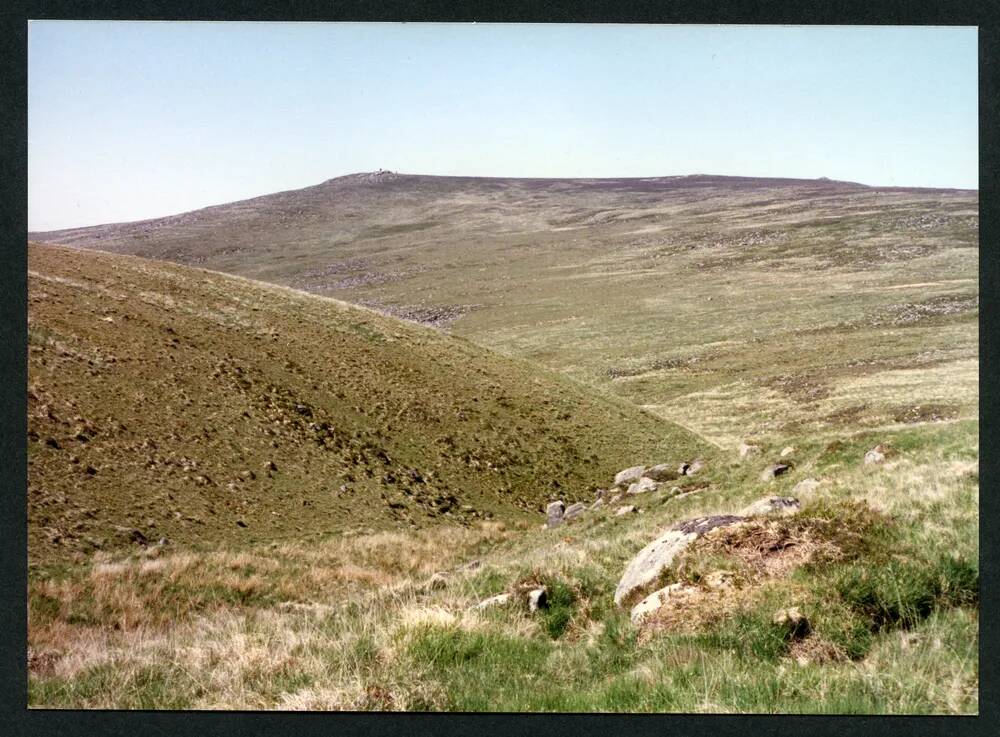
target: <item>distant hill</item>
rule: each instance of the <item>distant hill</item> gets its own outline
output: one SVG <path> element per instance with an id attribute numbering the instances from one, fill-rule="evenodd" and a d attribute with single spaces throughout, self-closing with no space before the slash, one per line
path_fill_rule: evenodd
<path id="1" fill-rule="evenodd" d="M 698 175 L 627 179 L 531 179 L 421 176 L 379 171 L 334 178 L 318 185 L 148 221 L 36 234 L 37 239 L 205 267 L 336 298 L 446 330 L 503 353 L 527 359 L 691 427 L 719 444 L 735 447 L 745 435 L 794 432 L 843 411 L 870 425 L 910 411 L 893 397 L 877 403 L 856 384 L 875 372 L 974 359 L 979 352 L 974 326 L 978 311 L 978 191 L 872 187 L 849 182 Z M 954 404 L 932 385 L 912 403 Z M 826 397 L 833 405 L 820 411 L 812 401 Z"/>
<path id="2" fill-rule="evenodd" d="M 459 520 L 537 515 L 550 497 L 585 498 L 633 458 L 684 459 L 703 447 L 689 433 L 621 402 L 606 399 L 568 381 L 437 332 L 333 301 L 205 271 L 117 256 L 33 244 L 29 250 L 29 492 L 32 560 L 79 550 L 127 545 L 135 535 L 194 543 L 233 538 L 258 541 L 352 528 L 424 524 L 439 518 Z"/>

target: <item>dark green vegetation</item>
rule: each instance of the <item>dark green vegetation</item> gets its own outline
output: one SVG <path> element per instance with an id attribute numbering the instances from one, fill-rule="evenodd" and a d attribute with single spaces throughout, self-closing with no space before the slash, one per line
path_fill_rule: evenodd
<path id="1" fill-rule="evenodd" d="M 81 707 L 898 713 L 969 713 L 978 710 L 978 193 L 867 187 L 849 183 L 694 176 L 640 180 L 499 180 L 381 174 L 344 177 L 314 187 L 148 222 L 39 235 L 40 239 L 209 267 L 368 305 L 449 331 L 454 337 L 326 300 L 179 266 L 44 246 L 32 246 L 29 365 L 32 573 L 29 593 L 31 704 Z M 798 495 L 804 506 L 796 517 L 756 520 L 700 538 L 661 577 L 689 591 L 637 624 L 611 598 L 627 561 L 665 529 L 694 516 L 735 513 L 766 494 Z M 622 517 L 608 504 L 554 530 L 540 531 L 545 500 L 588 500 L 624 466 L 690 460 L 698 454 L 705 469 L 624 501 L 639 511 Z M 541 584 L 548 589 L 549 607 L 532 613 L 522 598 L 479 611 L 479 601 Z M 762 482 L 761 471 L 780 459 L 790 471 Z M 864 466 L 862 457 L 879 444 L 886 462 Z M 807 626 L 774 616 L 791 607 L 806 617 Z M 758 445 L 759 453 L 739 459 L 740 440 Z"/>
<path id="2" fill-rule="evenodd" d="M 688 432 L 621 402 L 605 399 L 564 379 L 425 328 L 331 301 L 187 268 L 49 246 L 30 247 L 29 442 L 30 551 L 33 564 L 77 552 L 132 548 L 165 537 L 176 543 L 208 545 L 298 538 L 336 530 L 396 527 L 436 520 L 535 517 L 549 497 L 584 498 L 635 456 L 685 458 L 704 446 Z"/>

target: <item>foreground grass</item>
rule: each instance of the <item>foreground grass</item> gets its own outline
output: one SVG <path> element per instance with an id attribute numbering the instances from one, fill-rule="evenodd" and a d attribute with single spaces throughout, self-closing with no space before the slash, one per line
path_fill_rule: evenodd
<path id="1" fill-rule="evenodd" d="M 797 450 L 795 470 L 765 488 L 780 493 L 807 475 L 822 480 L 800 515 L 780 524 L 816 531 L 825 523 L 841 554 L 815 558 L 778 576 L 754 578 L 739 558 L 697 544 L 675 575 L 693 581 L 705 570 L 728 566 L 740 582 L 729 600 L 684 612 L 684 624 L 637 628 L 610 598 L 624 563 L 666 523 L 702 513 L 734 511 L 766 490 L 755 478 L 763 461 L 738 463 L 721 454 L 710 460 L 707 476 L 686 482 L 702 490 L 680 498 L 638 498 L 642 513 L 622 518 L 602 509 L 554 532 L 508 528 L 501 523 L 332 539 L 312 545 L 289 543 L 244 550 L 184 551 L 93 562 L 83 570 L 53 571 L 31 584 L 31 705 L 52 707 L 478 710 L 505 711 L 688 711 L 840 713 L 972 713 L 978 710 L 978 478 L 976 422 L 928 425 L 881 436 L 894 450 L 886 464 L 875 469 L 858 464 L 869 437 L 832 437 Z M 554 602 L 535 614 L 518 605 L 476 611 L 477 601 L 526 581 L 545 583 Z M 809 618 L 814 632 L 796 642 L 770 620 L 776 608 L 798 605 Z"/>

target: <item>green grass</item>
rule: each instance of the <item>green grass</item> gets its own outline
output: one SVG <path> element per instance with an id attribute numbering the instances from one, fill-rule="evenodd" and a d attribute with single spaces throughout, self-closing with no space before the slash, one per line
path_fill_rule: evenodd
<path id="1" fill-rule="evenodd" d="M 454 310 L 450 336 L 292 292 L 154 262 L 32 245 L 29 444 L 31 705 L 58 707 L 962 714 L 978 712 L 979 572 L 977 194 L 694 179 L 644 192 L 641 187 L 404 177 L 377 186 L 345 178 L 275 200 L 260 200 L 241 225 L 219 207 L 210 230 L 188 231 L 183 218 L 133 242 L 129 226 L 102 228 L 102 247 L 192 263 L 407 314 Z M 802 513 L 694 543 L 662 580 L 705 586 L 715 570 L 732 571 L 735 589 L 700 597 L 639 627 L 611 596 L 627 562 L 664 528 L 692 516 L 735 512 L 765 494 L 789 495 L 807 477 L 822 483 L 801 496 Z M 708 462 L 702 472 L 629 500 L 641 513 L 618 518 L 607 507 L 554 530 L 540 531 L 545 500 L 589 500 L 623 467 L 693 459 Z M 522 600 L 479 612 L 478 601 L 529 584 L 547 586 L 550 606 L 532 614 Z M 810 624 L 805 638 L 772 621 L 786 607 L 798 607 Z M 174 541 L 156 555 L 129 542 L 130 527 Z M 758 476 L 788 445 L 791 471 L 769 483 Z M 813 551 L 783 568 L 765 565 L 784 548 Z M 887 463 L 866 467 L 861 458 L 877 443 L 887 447 Z M 56 236 L 92 246 L 93 229 Z M 737 458 L 740 440 L 761 446 L 758 456 Z M 197 460 L 192 472 L 163 461 Z"/>

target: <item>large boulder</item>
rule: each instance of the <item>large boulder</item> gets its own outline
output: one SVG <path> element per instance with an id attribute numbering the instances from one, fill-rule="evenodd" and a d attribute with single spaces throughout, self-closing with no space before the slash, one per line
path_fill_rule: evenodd
<path id="1" fill-rule="evenodd" d="M 797 513 L 802 508 L 800 502 L 793 497 L 768 496 L 754 502 L 739 512 L 739 516 L 748 517 L 759 516 L 773 514 L 779 514 L 783 516 L 791 515 Z"/>
<path id="2" fill-rule="evenodd" d="M 637 482 L 630 485 L 626 493 L 626 494 L 631 495 L 639 494 L 654 491 L 658 488 L 659 484 L 651 479 L 644 477 Z"/>
<path id="3" fill-rule="evenodd" d="M 658 464 L 647 470 L 643 474 L 645 478 L 659 482 L 677 479 L 678 475 L 677 471 L 666 464 Z"/>
<path id="4" fill-rule="evenodd" d="M 637 482 L 642 476 L 645 470 L 645 466 L 635 466 L 623 470 L 617 473 L 614 479 L 614 486 L 625 488 L 630 484 Z"/>
<path id="5" fill-rule="evenodd" d="M 561 521 L 568 522 L 583 513 L 586 509 L 586 505 L 581 502 L 573 503 L 568 509 L 567 507 Z"/>
<path id="6" fill-rule="evenodd" d="M 790 466 L 786 464 L 782 464 L 773 464 L 767 468 L 761 473 L 760 478 L 763 481 L 769 481 L 785 473 L 789 470 Z"/>
<path id="7" fill-rule="evenodd" d="M 691 519 L 674 526 L 643 548 L 627 566 L 616 588 L 613 601 L 619 606 L 626 598 L 655 581 L 663 571 L 670 567 L 678 555 L 696 539 L 713 529 L 742 522 L 745 518 L 732 515 L 715 515 Z"/>
<path id="8" fill-rule="evenodd" d="M 556 527 L 562 522 L 565 510 L 565 504 L 560 500 L 548 504 L 546 508 L 546 522 L 545 526 L 548 528 Z"/>

